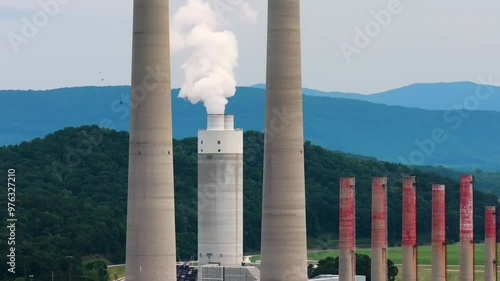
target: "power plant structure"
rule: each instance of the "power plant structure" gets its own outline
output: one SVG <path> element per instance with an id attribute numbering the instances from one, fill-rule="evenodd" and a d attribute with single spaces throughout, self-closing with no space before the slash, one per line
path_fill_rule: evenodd
<path id="1" fill-rule="evenodd" d="M 130 120 L 129 163 L 126 250 L 126 281 L 153 280 L 176 281 L 176 252 L 173 165 L 171 97 L 169 27 L 169 2 L 164 0 L 135 0 L 133 19 L 132 76 Z"/>
<path id="2" fill-rule="evenodd" d="M 300 0 L 274 0 L 268 2 L 268 36 L 266 90 L 265 131 L 262 208 L 261 264 L 253 263 L 243 256 L 243 130 L 234 128 L 234 115 L 212 114 L 207 115 L 207 128 L 198 131 L 198 250 L 196 267 L 176 264 L 175 226 L 170 65 L 169 4 L 164 0 L 134 0 L 132 77 L 130 124 L 126 254 L 126 281 L 195 281 L 271 281 L 284 280 L 307 281 L 307 262 L 305 186 L 300 21 Z M 363 280 L 364 276 L 356 276 L 356 227 L 355 178 L 342 178 L 340 182 L 339 225 L 339 276 L 325 275 L 313 279 L 319 281 L 341 280 L 346 281 Z M 372 182 L 372 257 L 371 276 L 373 281 L 387 281 L 387 177 L 373 177 Z M 417 231 L 416 176 L 403 177 L 402 247 L 403 251 L 403 280 L 417 281 Z M 473 175 L 465 175 L 460 178 L 460 281 L 472 281 L 474 277 L 473 194 Z M 434 184 L 432 188 L 432 281 L 446 281 L 446 205 L 444 185 Z M 485 280 L 497 281 L 496 207 L 485 207 Z"/>
<path id="3" fill-rule="evenodd" d="M 371 277 L 373 281 L 386 281 L 388 277 L 387 272 L 387 216 L 387 177 L 374 177 L 372 180 L 372 230 L 371 243 L 372 247 L 371 268 Z"/>
<path id="4" fill-rule="evenodd" d="M 268 2 L 267 60 L 266 83 L 264 165 L 263 176 L 261 255 L 261 277 L 262 281 L 292 280 L 303 281 L 307 280 L 307 252 L 306 229 L 304 151 L 302 93 L 301 48 L 300 23 L 300 0 L 274 0 Z"/>
<path id="5" fill-rule="evenodd" d="M 355 178 L 340 178 L 339 215 L 339 279 L 345 281 L 355 281 L 356 275 L 356 267 L 355 244 L 356 244 L 355 237 L 355 230 Z"/>
<path id="6" fill-rule="evenodd" d="M 243 130 L 234 130 L 234 115 L 207 115 L 207 130 L 198 130 L 198 265 L 202 266 L 210 263 L 225 266 L 239 266 L 243 261 Z"/>
<path id="7" fill-rule="evenodd" d="M 497 217 L 496 211 L 497 211 L 495 206 L 486 206 L 485 209 L 485 281 L 497 281 L 497 241 L 496 237 L 497 233 L 497 225 L 496 223 Z"/>
<path id="8" fill-rule="evenodd" d="M 418 270 L 417 253 L 417 223 L 416 225 L 417 217 L 416 192 L 416 177 L 413 176 L 403 177 L 402 208 L 402 243 L 403 259 L 402 264 L 403 280 L 408 281 L 417 281 Z"/>
<path id="9" fill-rule="evenodd" d="M 339 215 L 339 277 L 329 276 L 310 279 L 317 280 L 352 280 L 352 264 L 349 258 L 355 255 L 355 231 L 353 227 L 355 220 L 350 217 L 355 213 L 354 186 L 355 178 L 340 178 Z M 373 177 L 372 182 L 372 257 L 371 274 L 372 280 L 387 280 L 387 179 L 383 177 Z M 402 280 L 418 280 L 418 266 L 417 259 L 418 255 L 417 230 L 417 199 L 416 187 L 417 179 L 413 176 L 403 176 L 402 209 L 402 250 L 403 254 L 402 275 Z M 447 281 L 446 197 L 446 186 L 439 184 L 432 184 L 432 252 L 431 281 Z M 459 271 L 460 278 L 468 278 L 473 275 L 474 262 L 470 258 L 474 252 L 474 247 L 472 218 L 474 205 L 473 200 L 473 175 L 462 175 L 460 183 L 460 251 L 461 267 L 466 267 L 465 271 Z M 486 206 L 485 211 L 485 281 L 497 281 L 497 227 L 496 206 Z M 467 276 L 463 273 L 472 273 Z"/>
<path id="10" fill-rule="evenodd" d="M 253 280 L 259 280 L 260 276 L 257 268 L 250 266 L 242 266 L 243 260 L 243 130 L 234 128 L 234 116 L 221 114 L 215 115 L 208 114 L 207 119 L 207 130 L 198 130 L 198 280 Z"/>
<path id="11" fill-rule="evenodd" d="M 372 182 L 372 255 L 371 276 L 373 280 L 386 280 L 387 270 L 387 179 L 383 177 L 373 177 Z M 417 230 L 416 177 L 412 176 L 403 176 L 402 209 L 402 250 L 403 254 L 402 275 L 402 280 L 418 280 L 418 266 L 417 259 L 418 255 Z M 352 280 L 352 264 L 349 258 L 355 255 L 355 231 L 353 227 L 355 221 L 350 217 L 355 213 L 354 186 L 355 178 L 341 178 L 340 182 L 339 213 L 339 280 Z M 447 281 L 447 251 L 446 228 L 446 186 L 439 184 L 432 184 L 432 252 L 431 281 Z M 459 271 L 461 278 L 468 278 L 473 277 L 473 260 L 469 260 L 473 255 L 474 247 L 472 218 L 473 210 L 473 175 L 462 175 L 460 183 L 460 246 L 460 267 L 466 267 L 465 271 Z M 497 227 L 496 206 L 486 206 L 485 211 L 485 281 L 497 281 Z M 330 281 L 338 279 L 334 276 L 320 278 Z M 463 274 L 472 272 L 468 275 Z"/>
<path id="12" fill-rule="evenodd" d="M 432 253 L 431 279 L 434 281 L 445 281 L 447 277 L 447 252 L 446 229 L 446 202 L 445 185 L 435 184 L 432 187 Z"/>
<path id="13" fill-rule="evenodd" d="M 460 178 L 460 277 L 460 281 L 474 281 L 474 253 L 473 214 L 474 216 L 473 207 L 473 175 L 462 175 Z"/>

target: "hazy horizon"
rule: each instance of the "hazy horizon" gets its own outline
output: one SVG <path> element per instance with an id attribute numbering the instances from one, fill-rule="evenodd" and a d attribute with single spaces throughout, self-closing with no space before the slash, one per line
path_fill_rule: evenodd
<path id="1" fill-rule="evenodd" d="M 406 85 L 399 87 L 383 90 L 379 92 L 369 93 L 350 92 L 338 91 L 334 90 L 328 91 L 318 89 L 310 87 L 303 87 L 303 89 L 308 89 L 328 93 L 340 93 L 351 94 L 372 95 L 400 89 L 417 85 L 433 85 L 442 84 L 465 83 L 472 83 L 477 85 L 481 85 L 490 86 L 500 87 L 499 85 L 489 84 L 477 83 L 473 81 L 453 81 L 451 82 L 436 82 L 432 83 L 422 82 L 418 82 Z M 30 89 L 0 89 L 0 91 L 47 91 L 61 89 L 71 88 L 92 87 L 129 87 L 132 85 L 120 84 L 114 85 L 84 85 L 68 86 L 52 88 L 40 89 L 28 88 Z M 262 82 L 249 85 L 237 85 L 237 87 L 253 87 L 266 84 Z M 181 89 L 179 87 L 172 87 L 171 90 Z"/>

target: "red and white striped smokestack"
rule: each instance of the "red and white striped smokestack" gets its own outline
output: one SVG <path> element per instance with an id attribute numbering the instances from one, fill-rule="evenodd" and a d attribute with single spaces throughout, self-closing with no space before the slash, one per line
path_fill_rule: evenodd
<path id="1" fill-rule="evenodd" d="M 496 225 L 496 206 L 487 206 L 485 209 L 485 281 L 497 281 L 497 253 L 496 234 L 497 230 Z"/>
<path id="2" fill-rule="evenodd" d="M 459 281 L 474 281 L 474 248 L 473 225 L 473 175 L 462 175 L 460 179 L 460 277 Z"/>
<path id="3" fill-rule="evenodd" d="M 417 228 L 416 221 L 417 217 L 416 200 L 416 177 L 413 176 L 403 177 L 403 190 L 402 223 L 402 240 L 403 262 L 402 266 L 403 272 L 403 281 L 417 281 Z"/>
<path id="4" fill-rule="evenodd" d="M 445 185 L 434 184 L 432 187 L 432 265 L 431 280 L 436 281 L 446 281 L 446 276 L 447 265 L 446 256 L 446 212 L 445 189 Z"/>
<path id="5" fill-rule="evenodd" d="M 339 217 L 339 250 L 340 254 L 339 267 L 339 280 L 348 281 L 355 281 L 355 202 L 355 178 L 340 178 L 340 194 Z"/>
<path id="6" fill-rule="evenodd" d="M 372 235 L 371 240 L 372 248 L 371 273 L 372 281 L 386 281 L 388 276 L 387 273 L 387 177 L 374 177 L 372 180 Z"/>

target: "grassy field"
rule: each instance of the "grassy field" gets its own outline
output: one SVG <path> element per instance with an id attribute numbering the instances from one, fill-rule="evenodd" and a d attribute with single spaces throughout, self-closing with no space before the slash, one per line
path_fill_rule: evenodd
<path id="1" fill-rule="evenodd" d="M 117 277 L 118 278 L 125 277 L 125 265 L 118 265 L 110 267 L 108 266 L 107 270 L 109 274 L 109 280 L 114 280 L 114 274 L 116 271 Z"/>
<path id="2" fill-rule="evenodd" d="M 431 281 L 431 272 L 432 250 L 431 246 L 420 246 L 418 250 L 418 260 L 419 264 L 418 281 Z M 448 273 L 447 280 L 450 281 L 459 281 L 459 245 L 457 244 L 447 246 Z M 475 244 L 475 280 L 484 280 L 484 244 Z M 398 281 L 402 280 L 401 268 L 400 264 L 402 263 L 402 250 L 399 246 L 394 248 L 389 248 L 388 258 L 398 265 L 400 272 L 397 277 Z M 308 253 L 308 258 L 312 260 L 319 260 L 331 256 L 335 257 L 339 255 L 337 250 L 326 250 L 324 251 L 313 251 Z M 362 254 L 371 255 L 371 249 L 357 249 L 357 252 Z M 500 251 L 498 253 L 500 258 Z M 500 243 L 498 249 L 500 249 Z"/>
<path id="3" fill-rule="evenodd" d="M 88 256 L 83 256 L 82 259 L 83 264 L 85 264 L 89 262 L 93 262 L 94 261 L 99 260 L 103 261 L 108 265 L 112 264 L 108 259 L 101 255 L 92 255 Z"/>
<path id="4" fill-rule="evenodd" d="M 431 281 L 431 267 L 428 265 L 419 265 L 419 271 L 418 276 L 419 281 Z M 119 265 L 121 266 L 108 267 L 108 271 L 110 276 L 110 280 L 114 280 L 114 276 L 113 273 L 116 272 L 119 278 L 124 277 L 125 275 L 125 265 Z M 448 281 L 458 281 L 459 279 L 458 271 L 459 267 L 455 265 L 456 266 L 448 266 Z M 481 266 L 476 266 L 476 274 L 475 276 L 476 280 L 483 280 L 484 276 L 483 267 Z M 395 280 L 402 281 L 401 266 L 398 266 L 400 273 Z M 500 268 L 499 270 L 499 276 L 500 274 Z"/>
<path id="5" fill-rule="evenodd" d="M 432 281 L 431 278 L 431 266 L 427 265 L 422 265 L 420 266 L 419 267 L 418 276 L 418 280 L 421 281 Z M 459 266 L 448 266 L 448 268 L 447 281 L 458 281 L 459 279 Z M 484 267 L 482 266 L 476 266 L 475 271 L 475 280 L 484 280 Z M 400 272 L 396 278 L 397 281 L 402 281 L 401 266 L 398 266 Z M 498 272 L 500 273 L 500 268 Z"/>
<path id="6" fill-rule="evenodd" d="M 114 280 L 114 275 L 115 271 L 117 274 L 117 278 L 125 277 L 125 265 L 112 265 L 112 264 L 109 260 L 104 257 L 100 255 L 92 255 L 90 256 L 86 256 L 82 257 L 83 264 L 94 261 L 99 260 L 104 261 L 108 266 L 107 270 L 109 275 L 109 280 Z"/>
<path id="7" fill-rule="evenodd" d="M 419 274 L 419 281 L 430 281 L 431 267 L 430 267 L 432 255 L 431 254 L 432 246 L 420 246 L 418 250 Z M 447 246 L 448 272 L 448 281 L 453 281 L 458 280 L 459 250 L 459 245 L 457 244 Z M 484 279 L 484 271 L 483 267 L 484 263 L 484 244 L 476 244 L 475 247 L 476 280 L 480 280 Z M 334 257 L 338 256 L 338 250 L 321 250 L 317 251 L 308 251 L 308 260 L 319 260 L 330 256 Z M 398 265 L 402 264 L 402 250 L 399 246 L 393 248 L 389 248 L 388 254 L 388 258 Z M 108 271 L 110 276 L 110 280 L 114 279 L 113 275 L 114 271 L 118 274 L 118 278 L 125 276 L 125 265 L 122 266 L 108 267 Z M 371 249 L 357 249 L 357 253 L 371 255 Z M 252 256 L 251 260 L 254 261 L 261 258 L 258 256 Z M 500 243 L 498 246 L 498 255 L 500 258 Z M 397 280 L 400 281 L 403 275 L 399 274 Z M 399 266 L 400 271 L 401 273 L 401 267 Z"/>
<path id="8" fill-rule="evenodd" d="M 418 260 L 419 264 L 424 265 L 430 265 L 432 258 L 432 250 L 431 246 L 420 246 L 418 249 Z M 454 244 L 452 245 L 448 245 L 447 250 L 448 256 L 447 254 L 448 265 L 459 265 L 459 244 Z M 312 251 L 308 253 L 308 259 L 313 260 L 319 260 L 331 256 L 335 257 L 338 256 L 338 250 L 323 250 L 319 251 Z M 396 247 L 394 248 L 389 248 L 388 254 L 388 258 L 392 260 L 396 264 L 402 264 L 402 247 Z M 475 244 L 475 265 L 484 265 L 484 244 Z M 371 255 L 371 249 L 357 249 L 357 253 Z M 499 255 L 500 257 L 500 244 L 499 245 Z"/>

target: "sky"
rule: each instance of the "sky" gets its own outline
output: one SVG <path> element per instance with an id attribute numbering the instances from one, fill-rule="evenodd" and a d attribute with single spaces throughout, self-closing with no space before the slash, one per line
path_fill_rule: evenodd
<path id="1" fill-rule="evenodd" d="M 439 0 L 380 0 L 360 1 L 338 0 L 303 0 L 301 4 L 303 86 L 326 91 L 338 91 L 368 94 L 392 89 L 415 83 L 466 81 L 479 82 L 479 77 L 492 76 L 491 84 L 500 85 L 500 0 Z M 76 86 L 101 85 L 129 85 L 131 73 L 132 17 L 132 0 L 0 0 L 0 89 L 47 89 Z M 212 3 L 225 23 L 219 29 L 233 31 L 238 40 L 239 54 L 236 80 L 239 87 L 265 82 L 267 0 L 206 0 Z M 172 88 L 180 87 L 183 80 L 181 66 L 187 58 L 186 53 L 172 57 Z M 173 14 L 185 1 L 171 0 L 169 13 Z M 256 12 L 255 22 L 248 21 L 248 5 Z"/>

